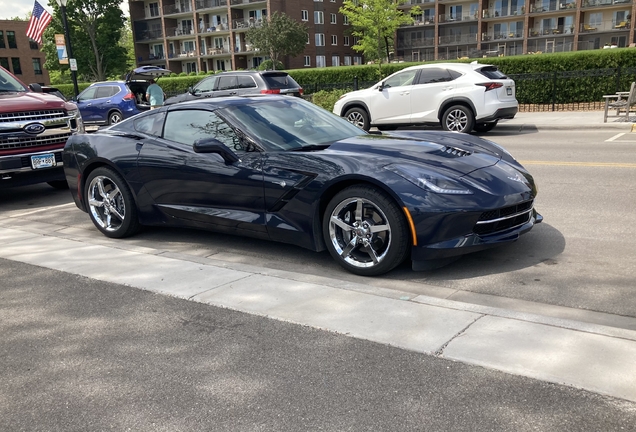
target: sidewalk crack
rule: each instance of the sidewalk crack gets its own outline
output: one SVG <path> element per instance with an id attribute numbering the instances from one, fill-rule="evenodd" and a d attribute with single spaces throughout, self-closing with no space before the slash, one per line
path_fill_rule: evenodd
<path id="1" fill-rule="evenodd" d="M 452 341 L 461 336 L 474 324 L 479 320 L 484 317 L 488 315 L 482 314 L 476 318 L 471 322 L 464 328 L 457 333 L 433 353 L 434 356 L 439 357 L 443 356 L 445 348 L 449 345 Z"/>

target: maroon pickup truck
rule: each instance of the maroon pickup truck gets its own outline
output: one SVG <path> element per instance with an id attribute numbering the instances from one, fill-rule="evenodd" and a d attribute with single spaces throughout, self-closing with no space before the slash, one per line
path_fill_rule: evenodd
<path id="1" fill-rule="evenodd" d="M 76 105 L 51 94 L 40 92 L 41 88 L 36 84 L 27 87 L 4 68 L 0 67 L 0 188 L 26 185 L 45 182 L 56 188 L 67 188 L 63 170 L 62 151 L 69 136 L 75 133 L 83 133 L 84 129 L 79 111 Z"/>

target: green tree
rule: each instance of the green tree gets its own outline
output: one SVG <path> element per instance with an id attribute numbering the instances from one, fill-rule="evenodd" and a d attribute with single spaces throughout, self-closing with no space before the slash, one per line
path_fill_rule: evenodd
<path id="1" fill-rule="evenodd" d="M 408 13 L 404 13 L 399 7 L 407 3 L 407 0 L 344 0 L 343 5 L 340 9 L 341 13 L 346 16 L 351 26 L 351 35 L 357 38 L 357 42 L 352 48 L 358 52 L 362 52 L 367 60 L 377 61 L 381 76 L 381 66 L 383 58 L 389 59 L 389 52 L 393 45 L 393 40 L 395 33 L 400 26 L 414 23 L 412 16 L 422 13 L 418 6 L 413 7 Z"/>
<path id="2" fill-rule="evenodd" d="M 120 45 L 126 50 L 127 60 L 126 59 L 127 66 L 127 70 L 133 69 L 136 65 L 136 61 L 134 49 L 134 43 L 130 17 L 127 17 L 122 32 L 120 41 Z"/>
<path id="3" fill-rule="evenodd" d="M 72 46 L 73 56 L 77 59 L 78 69 L 78 77 L 84 81 L 105 80 L 110 77 L 121 76 L 127 70 L 127 49 L 120 44 L 126 20 L 120 7 L 120 0 L 70 0 L 66 7 L 66 12 Z M 59 6 L 52 0 L 49 5 L 53 11 L 54 18 L 44 33 L 42 50 L 46 53 L 47 60 L 45 65 L 46 69 L 64 71 L 68 69 L 68 65 L 59 65 L 54 38 L 54 34 L 64 34 Z"/>
<path id="4" fill-rule="evenodd" d="M 250 28 L 246 34 L 246 39 L 257 49 L 268 54 L 275 69 L 277 64 L 280 60 L 280 56 L 296 56 L 303 52 L 306 46 L 307 36 L 307 28 L 302 24 L 283 13 L 274 12 L 268 19 L 263 21 L 262 26 Z"/>

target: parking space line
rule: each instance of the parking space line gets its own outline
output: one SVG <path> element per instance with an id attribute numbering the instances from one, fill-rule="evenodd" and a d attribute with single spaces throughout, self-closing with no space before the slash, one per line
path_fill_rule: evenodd
<path id="1" fill-rule="evenodd" d="M 607 142 L 611 142 L 624 135 L 626 134 L 624 133 L 620 133 L 604 141 Z"/>
<path id="2" fill-rule="evenodd" d="M 566 166 L 589 167 L 618 168 L 636 168 L 636 163 L 615 163 L 593 162 L 578 162 L 556 161 L 533 161 L 525 160 L 523 161 L 518 161 L 523 165 L 537 165 L 560 166 Z"/>
<path id="3" fill-rule="evenodd" d="M 70 203 L 62 204 L 54 206 L 45 207 L 26 212 L 21 213 L 17 214 L 10 214 L 9 217 L 20 217 L 29 215 L 37 213 L 44 211 L 59 209 L 66 207 L 72 206 L 76 206 L 75 205 L 74 201 Z"/>

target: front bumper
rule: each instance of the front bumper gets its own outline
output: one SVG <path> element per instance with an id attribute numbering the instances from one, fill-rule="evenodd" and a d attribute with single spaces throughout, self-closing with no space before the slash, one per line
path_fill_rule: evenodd
<path id="1" fill-rule="evenodd" d="M 63 168 L 62 149 L 57 150 L 13 155 L 0 157 L 0 187 L 14 187 L 61 180 L 65 180 Z M 53 153 L 55 157 L 56 165 L 48 168 L 33 169 L 31 165 L 31 156 Z"/>

